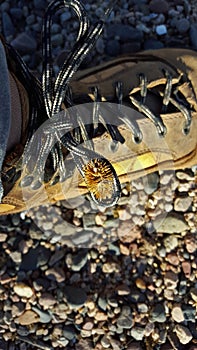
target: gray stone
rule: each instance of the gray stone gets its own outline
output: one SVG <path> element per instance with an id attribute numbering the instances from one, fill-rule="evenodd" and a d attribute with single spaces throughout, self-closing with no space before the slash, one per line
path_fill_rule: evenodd
<path id="1" fill-rule="evenodd" d="M 152 12 L 159 13 L 167 13 L 169 8 L 169 5 L 167 1 L 163 0 L 154 0 L 150 1 L 149 7 Z"/>
<path id="2" fill-rule="evenodd" d="M 15 28 L 14 26 L 11 18 L 7 12 L 3 12 L 2 15 L 2 25 L 3 33 L 6 38 L 11 36 L 12 37 L 15 33 Z"/>
<path id="3" fill-rule="evenodd" d="M 84 267 L 87 262 L 88 258 L 88 251 L 85 249 L 81 249 L 83 250 L 79 250 L 76 254 L 72 255 L 72 259 L 71 266 L 72 271 L 79 271 Z"/>
<path id="4" fill-rule="evenodd" d="M 36 312 L 39 316 L 40 317 L 39 322 L 43 323 L 46 324 L 44 323 L 49 323 L 51 321 L 52 317 L 52 316 L 49 312 L 45 311 L 42 310 L 37 307 L 33 306 L 32 305 L 32 310 Z"/>
<path id="5" fill-rule="evenodd" d="M 31 36 L 26 33 L 21 33 L 17 35 L 17 36 L 13 41 L 12 39 L 11 45 L 17 50 L 21 53 L 31 53 L 35 52 L 37 47 L 37 43 L 35 39 Z"/>
<path id="6" fill-rule="evenodd" d="M 105 46 L 103 38 L 99 38 L 96 42 L 96 49 L 99 54 L 103 54 L 104 52 Z"/>
<path id="7" fill-rule="evenodd" d="M 66 339 L 71 340 L 75 338 L 76 334 L 75 328 L 73 326 L 69 325 L 65 325 L 63 329 L 63 335 Z"/>
<path id="8" fill-rule="evenodd" d="M 10 7 L 9 3 L 7 2 L 3 2 L 0 6 L 1 7 L 1 11 L 4 12 L 9 11 Z"/>
<path id="9" fill-rule="evenodd" d="M 174 210 L 177 211 L 186 212 L 188 210 L 192 203 L 192 197 L 188 197 L 190 196 L 186 197 L 177 197 L 174 202 Z"/>
<path id="10" fill-rule="evenodd" d="M 117 23 L 119 24 L 112 24 L 107 27 L 107 35 L 109 39 L 113 38 L 119 38 L 121 42 L 122 41 L 124 42 L 133 41 L 141 41 L 143 38 L 143 32 L 132 27 L 128 25 L 121 24 Z"/>
<path id="11" fill-rule="evenodd" d="M 125 329 L 130 329 L 133 325 L 133 321 L 130 307 L 128 306 L 124 306 L 122 309 L 122 311 L 118 319 L 117 320 L 117 326 L 122 328 Z"/>
<path id="12" fill-rule="evenodd" d="M 113 40 L 113 39 L 109 41 L 105 47 L 105 53 L 110 56 L 115 56 L 119 55 L 120 51 L 120 42 L 119 44 L 118 40 Z"/>
<path id="13" fill-rule="evenodd" d="M 144 303 L 139 303 L 137 306 L 139 312 L 142 313 L 147 313 L 148 311 L 148 306 Z"/>
<path id="14" fill-rule="evenodd" d="M 28 25 L 32 25 L 35 21 L 35 16 L 36 15 L 33 14 L 29 15 L 26 19 L 27 26 Z"/>
<path id="15" fill-rule="evenodd" d="M 45 10 L 47 6 L 47 1 L 45 0 L 33 0 L 34 6 L 36 9 L 41 10 Z"/>
<path id="16" fill-rule="evenodd" d="M 164 44 L 160 41 L 154 38 L 150 38 L 144 41 L 144 50 L 157 49 L 163 48 L 164 46 Z"/>
<path id="17" fill-rule="evenodd" d="M 64 26 L 68 24 L 67 22 L 71 17 L 71 13 L 68 11 L 63 12 L 60 16 L 60 22 L 62 26 Z"/>
<path id="18" fill-rule="evenodd" d="M 21 20 L 23 15 L 22 9 L 18 8 L 11 8 L 10 11 L 11 16 L 16 20 Z"/>
<path id="19" fill-rule="evenodd" d="M 98 306 L 104 311 L 106 311 L 107 307 L 107 302 L 105 298 L 99 297 L 98 302 Z"/>
<path id="20" fill-rule="evenodd" d="M 195 322 L 196 316 L 196 312 L 195 308 L 190 305 L 186 304 L 183 304 L 182 307 L 183 314 L 186 321 Z"/>
<path id="21" fill-rule="evenodd" d="M 37 269 L 40 265 L 41 266 L 45 265 L 48 261 L 50 257 L 51 253 L 50 250 L 42 246 L 39 246 L 34 249 L 30 249 L 27 254 L 24 255 L 23 258 L 20 268 L 21 270 L 28 271 Z"/>
<path id="22" fill-rule="evenodd" d="M 92 230 L 80 230 L 82 231 L 78 232 L 74 235 L 73 234 L 72 240 L 73 244 L 77 246 L 78 247 L 84 246 L 88 246 L 92 244 L 94 236 L 94 234 Z"/>
<path id="23" fill-rule="evenodd" d="M 188 226 L 183 216 L 171 214 L 169 215 L 163 219 L 164 218 L 157 217 L 154 221 L 154 226 L 157 232 L 174 233 L 180 233 L 188 229 Z"/>
<path id="24" fill-rule="evenodd" d="M 117 319 L 117 323 L 118 327 L 121 327 L 125 329 L 130 329 L 132 327 L 133 323 L 132 317 L 130 316 L 126 316 L 122 315 Z"/>
<path id="25" fill-rule="evenodd" d="M 147 194 L 151 194 L 155 191 L 157 190 L 160 178 L 159 177 L 158 173 L 156 172 L 149 174 L 146 175 L 144 183 L 144 190 Z"/>
<path id="26" fill-rule="evenodd" d="M 163 304 L 156 304 L 153 308 L 150 313 L 150 318 L 152 322 L 155 322 L 164 323 L 166 320 L 165 308 Z"/>
<path id="27" fill-rule="evenodd" d="M 127 54 L 136 52 L 140 50 L 141 46 L 141 42 L 139 41 L 133 41 L 135 42 L 130 42 L 122 43 L 120 47 L 120 53 L 123 54 Z"/>
<path id="28" fill-rule="evenodd" d="M 51 38 L 52 45 L 56 47 L 59 46 L 61 46 L 63 44 L 64 40 L 64 38 L 62 34 L 60 33 L 56 33 L 58 34 L 53 34 Z"/>
<path id="29" fill-rule="evenodd" d="M 79 308 L 83 306 L 87 299 L 87 295 L 84 289 L 78 287 L 70 286 L 66 286 L 64 290 L 65 292 L 66 298 L 68 303 L 71 308 Z"/>
<path id="30" fill-rule="evenodd" d="M 190 23 L 188 19 L 184 18 L 179 19 L 176 23 L 176 27 L 179 32 L 180 33 L 182 34 L 187 32 L 188 31 L 190 27 Z"/>
<path id="31" fill-rule="evenodd" d="M 135 339 L 139 341 L 143 339 L 145 330 L 144 327 L 140 327 L 136 326 L 132 328 L 131 332 L 131 336 Z"/>

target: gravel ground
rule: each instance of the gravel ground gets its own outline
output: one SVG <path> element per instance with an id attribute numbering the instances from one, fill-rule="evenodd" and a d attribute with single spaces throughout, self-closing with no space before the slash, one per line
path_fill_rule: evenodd
<path id="1" fill-rule="evenodd" d="M 196 312 L 197 306 L 197 260 L 196 253 L 197 201 L 196 190 L 197 167 L 180 171 L 155 173 L 144 179 L 133 181 L 131 192 L 125 185 L 122 199 L 117 207 L 98 211 L 86 198 L 60 203 L 52 207 L 45 207 L 16 215 L 0 217 L 0 350 L 68 349 L 85 350 L 91 349 L 134 350 L 197 350 Z M 147 49 L 166 47 L 185 47 L 197 49 L 197 1 L 133 0 L 119 0 L 115 6 L 106 25 L 104 33 L 97 43 L 95 48 L 83 64 L 84 67 L 97 64 L 117 55 Z M 43 12 L 48 0 L 8 0 L 1 2 L 1 22 L 2 31 L 8 41 L 19 50 L 24 59 L 36 74 L 41 73 L 41 43 L 40 36 Z M 56 70 L 72 47 L 77 34 L 78 23 L 71 12 L 65 11 L 54 17 L 52 28 L 52 38 Z M 107 1 L 95 3 L 91 0 L 84 1 L 92 23 L 102 17 L 107 6 Z M 162 223 L 158 220 L 164 215 Z"/>

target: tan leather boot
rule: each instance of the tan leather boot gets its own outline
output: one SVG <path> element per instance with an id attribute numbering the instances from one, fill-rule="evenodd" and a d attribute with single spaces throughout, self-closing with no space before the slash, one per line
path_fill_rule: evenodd
<path id="1" fill-rule="evenodd" d="M 142 134 L 142 140 L 134 140 L 134 132 L 123 122 L 118 126 L 118 130 L 125 140 L 125 143 L 118 142 L 118 149 L 114 152 L 110 151 L 109 146 L 111 138 L 107 131 L 93 138 L 95 150 L 109 160 L 114 167 L 121 183 L 123 183 L 160 169 L 177 169 L 189 167 L 197 164 L 197 116 L 196 89 L 197 73 L 196 67 L 197 59 L 197 53 L 193 51 L 180 49 L 160 49 L 117 59 L 94 68 L 78 72 L 71 83 L 73 94 L 73 101 L 88 101 L 87 96 L 95 101 L 97 95 L 92 93 L 91 87 L 99 88 L 101 100 L 118 102 L 117 99 L 121 92 L 115 94 L 115 82 L 116 88 L 121 86 L 117 82 L 122 82 L 123 105 L 125 100 L 127 105 L 141 112 L 135 120 Z M 72 198 L 79 195 L 88 193 L 88 189 L 86 184 L 75 166 L 72 176 L 68 177 L 64 182 L 53 185 L 46 183 L 44 191 L 34 190 L 27 186 L 28 196 L 28 208 L 41 204 L 54 203 L 59 200 Z M 15 212 L 26 209 L 26 205 L 23 199 L 23 192 L 20 184 L 22 179 L 19 178 L 8 193 L 4 197 L 0 209 L 2 214 Z M 166 129 L 163 137 L 158 135 L 164 125 Z M 161 120 L 160 128 L 156 126 L 160 116 Z M 144 102 L 141 96 L 145 90 Z M 67 155 L 69 162 L 72 158 Z M 153 114 L 155 121 L 151 120 Z M 165 92 L 168 88 L 169 92 Z"/>
<path id="2" fill-rule="evenodd" d="M 197 106 L 196 99 L 197 89 L 196 85 L 197 77 L 197 53 L 191 50 L 177 49 L 161 49 L 118 58 L 112 61 L 90 69 L 75 73 L 71 81 L 70 79 L 75 70 L 79 60 L 69 73 L 69 59 L 57 78 L 54 89 L 55 93 L 51 97 L 48 89 L 50 77 L 46 67 L 43 90 L 46 110 L 50 123 L 39 127 L 40 121 L 35 128 L 41 131 L 35 133 L 32 139 L 28 140 L 25 148 L 17 154 L 16 150 L 6 157 L 4 162 L 3 175 L 4 194 L 0 209 L 1 215 L 19 212 L 40 205 L 52 203 L 90 193 L 95 203 L 108 206 L 116 204 L 121 193 L 120 183 L 127 182 L 158 170 L 172 170 L 189 167 L 197 164 Z M 71 118 L 67 121 L 58 116 L 59 111 L 66 108 L 72 110 Z M 86 109 L 81 106 L 93 106 L 92 112 L 93 122 L 87 121 Z M 51 150 L 53 162 L 46 165 L 42 163 Z M 54 149 L 53 130 L 55 138 L 60 131 L 59 143 Z M 76 117 L 72 129 L 73 113 Z M 79 52 L 77 47 L 73 62 Z M 42 120 L 47 123 L 46 115 Z M 65 172 L 62 177 L 62 166 Z M 56 164 L 61 164 L 60 169 Z M 34 164 L 29 167 L 33 160 Z M 67 133 L 66 137 L 62 136 Z"/>

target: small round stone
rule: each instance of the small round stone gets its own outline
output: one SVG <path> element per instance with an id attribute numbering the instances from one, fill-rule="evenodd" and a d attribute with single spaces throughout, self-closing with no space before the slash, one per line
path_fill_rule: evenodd
<path id="1" fill-rule="evenodd" d="M 149 6 L 149 7 L 152 12 L 159 13 L 167 13 L 169 8 L 169 5 L 167 1 L 163 0 L 151 0 Z"/>
<path id="2" fill-rule="evenodd" d="M 180 33 L 182 34 L 187 32 L 188 31 L 190 27 L 190 23 L 188 19 L 184 18 L 179 19 L 176 23 L 176 27 L 179 32 Z"/>
<path id="3" fill-rule="evenodd" d="M 186 327 L 181 325 L 177 325 L 175 326 L 175 330 L 177 337 L 178 337 L 181 344 L 188 344 L 192 339 L 193 338 L 191 333 L 189 329 Z"/>
<path id="4" fill-rule="evenodd" d="M 20 282 L 16 284 L 15 284 L 14 288 L 14 292 L 19 296 L 22 297 L 31 298 L 33 294 L 33 292 L 30 286 L 29 286 L 24 283 Z"/>
<path id="5" fill-rule="evenodd" d="M 139 341 L 141 341 L 143 339 L 145 331 L 144 327 L 140 327 L 136 326 L 132 328 L 131 332 L 131 336 L 135 339 Z"/>
<path id="6" fill-rule="evenodd" d="M 178 323 L 180 323 L 184 321 L 184 317 L 183 312 L 181 308 L 181 306 L 177 305 L 173 307 L 172 310 L 171 314 L 174 321 Z"/>

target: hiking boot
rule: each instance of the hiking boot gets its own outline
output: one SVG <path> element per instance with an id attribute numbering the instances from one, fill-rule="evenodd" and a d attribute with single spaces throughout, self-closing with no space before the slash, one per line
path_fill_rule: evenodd
<path id="1" fill-rule="evenodd" d="M 27 126 L 21 138 L 22 142 L 10 153 L 5 156 L 2 172 L 2 180 L 4 191 L 0 209 L 1 215 L 19 212 L 39 205 L 52 204 L 60 200 L 72 198 L 89 193 L 96 204 L 107 206 L 116 205 L 121 194 L 121 184 L 159 170 L 173 170 L 186 168 L 197 164 L 197 109 L 196 94 L 197 68 L 196 70 L 197 55 L 195 51 L 183 49 L 163 49 L 139 53 L 125 57 L 121 57 L 96 67 L 76 72 L 80 64 L 99 36 L 103 27 L 103 22 L 99 22 L 93 29 L 89 28 L 87 19 L 84 13 L 80 16 L 81 30 L 75 47 L 60 71 L 54 83 L 51 72 L 50 38 L 48 34 L 49 20 L 54 11 L 62 7 L 63 1 L 59 1 L 48 6 L 43 33 L 44 59 L 42 85 L 33 77 L 18 56 L 16 58 L 10 46 L 6 45 L 9 68 L 17 76 L 19 63 L 22 72 L 18 78 L 27 91 L 30 111 Z M 82 5 L 76 1 L 76 13 L 83 13 Z M 15 61 L 17 59 L 17 70 Z"/>

